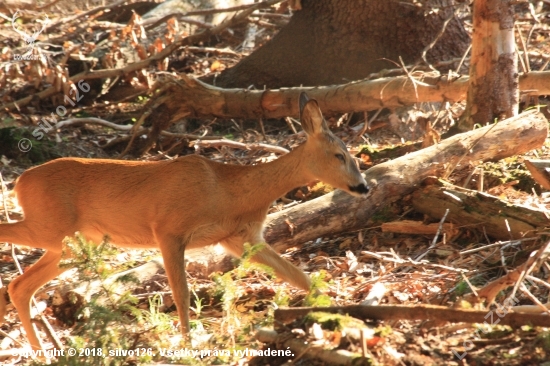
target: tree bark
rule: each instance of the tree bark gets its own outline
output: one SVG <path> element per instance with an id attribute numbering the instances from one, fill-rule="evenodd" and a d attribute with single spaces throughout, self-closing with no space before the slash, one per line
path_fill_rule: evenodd
<path id="1" fill-rule="evenodd" d="M 476 123 L 483 125 L 492 121 L 496 118 L 500 120 L 517 115 L 519 99 L 517 57 L 515 50 L 513 0 L 475 0 L 473 7 L 473 26 L 472 51 L 470 65 L 470 82 L 467 101 L 467 106 L 459 124 L 459 130 L 471 130 Z"/>
<path id="2" fill-rule="evenodd" d="M 338 84 L 363 78 L 384 68 L 394 68 L 400 57 L 408 64 L 417 61 L 426 46 L 437 40 L 427 54 L 428 60 L 437 61 L 462 57 L 469 44 L 469 36 L 458 20 L 453 17 L 453 0 L 398 1 L 394 0 L 301 0 L 302 10 L 295 12 L 290 21 L 272 40 L 230 69 L 224 71 L 217 77 L 208 77 L 205 82 L 226 88 L 231 87 L 248 88 L 252 86 L 261 89 L 304 85 L 308 86 Z M 437 38 L 447 18 L 451 18 L 442 36 Z"/>
<path id="3" fill-rule="evenodd" d="M 357 198 L 340 191 L 336 191 L 294 207 L 269 215 L 266 224 L 265 239 L 278 251 L 282 251 L 289 247 L 325 236 L 347 231 L 359 230 L 376 221 L 376 215 L 383 217 L 381 212 L 392 203 L 410 192 L 429 176 L 446 176 L 456 169 L 467 167 L 469 161 L 494 161 L 510 156 L 521 154 L 542 146 L 548 134 L 548 122 L 542 113 L 530 111 L 518 116 L 489 126 L 453 136 L 436 145 L 378 165 L 365 172 L 365 177 L 371 188 L 371 193 L 365 198 Z M 502 141 L 507 141 L 506 146 L 502 146 Z"/>

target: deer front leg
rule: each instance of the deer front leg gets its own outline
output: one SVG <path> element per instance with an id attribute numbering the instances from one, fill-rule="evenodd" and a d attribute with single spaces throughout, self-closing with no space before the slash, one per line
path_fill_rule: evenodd
<path id="1" fill-rule="evenodd" d="M 244 250 L 244 243 L 248 242 L 252 245 L 263 243 L 264 247 L 251 258 L 252 261 L 266 265 L 273 269 L 277 276 L 287 282 L 303 290 L 309 291 L 311 283 L 310 278 L 301 270 L 275 252 L 271 246 L 267 244 L 261 234 L 257 234 L 246 238 L 240 236 L 236 236 L 225 239 L 221 244 L 228 252 L 237 257 L 242 257 Z"/>
<path id="2" fill-rule="evenodd" d="M 161 251 L 168 280 L 180 320 L 182 333 L 186 340 L 190 331 L 189 318 L 189 312 L 190 300 L 188 287 L 186 277 L 184 255 L 186 245 L 186 241 L 175 237 L 166 237 L 159 240 L 159 246 Z"/>

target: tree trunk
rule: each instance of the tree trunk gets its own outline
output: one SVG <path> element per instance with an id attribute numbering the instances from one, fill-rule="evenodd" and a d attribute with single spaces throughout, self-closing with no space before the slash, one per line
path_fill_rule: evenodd
<path id="1" fill-rule="evenodd" d="M 364 78 L 370 74 L 385 68 L 394 68 L 400 57 L 408 64 L 418 60 L 423 49 L 435 40 L 446 19 L 453 16 L 452 0 L 407 1 L 387 0 L 302 0 L 302 10 L 297 11 L 288 23 L 272 40 L 230 69 L 224 71 L 216 78 L 211 77 L 204 80 L 220 87 L 234 87 L 247 88 L 253 85 L 257 88 L 276 88 L 301 85 L 308 86 L 339 84 Z M 428 61 L 436 61 L 463 56 L 469 44 L 469 37 L 458 20 L 453 18 L 446 26 L 446 30 L 427 54 Z"/>
<path id="2" fill-rule="evenodd" d="M 472 51 L 470 65 L 470 81 L 468 93 L 466 110 L 459 124 L 459 130 L 471 130 L 475 124 L 485 124 L 491 122 L 496 118 L 500 120 L 517 115 L 519 99 L 517 61 L 517 57 L 515 51 L 513 5 L 511 0 L 474 0 L 473 22 L 474 28 L 472 43 Z"/>

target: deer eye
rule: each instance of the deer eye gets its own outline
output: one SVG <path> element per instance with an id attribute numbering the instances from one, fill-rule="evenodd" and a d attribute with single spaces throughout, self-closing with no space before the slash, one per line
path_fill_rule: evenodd
<path id="1" fill-rule="evenodd" d="M 343 154 L 337 153 L 339 154 L 335 154 L 335 157 L 339 159 L 342 163 L 345 163 L 345 158 Z"/>

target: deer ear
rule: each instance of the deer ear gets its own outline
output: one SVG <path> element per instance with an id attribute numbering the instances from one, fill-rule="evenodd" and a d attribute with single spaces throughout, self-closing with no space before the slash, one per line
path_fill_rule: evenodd
<path id="1" fill-rule="evenodd" d="M 310 100 L 306 92 L 301 92 L 299 98 L 300 116 L 302 116 L 304 108 L 308 101 Z"/>
<path id="2" fill-rule="evenodd" d="M 301 92 L 299 101 L 300 107 L 300 118 L 303 130 L 305 131 L 307 135 L 312 136 L 318 135 L 328 131 L 328 126 L 327 126 L 317 102 L 315 99 L 310 99 L 305 92 Z"/>

